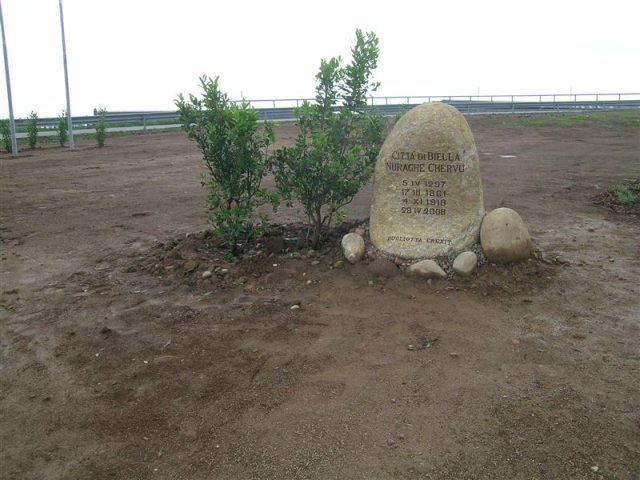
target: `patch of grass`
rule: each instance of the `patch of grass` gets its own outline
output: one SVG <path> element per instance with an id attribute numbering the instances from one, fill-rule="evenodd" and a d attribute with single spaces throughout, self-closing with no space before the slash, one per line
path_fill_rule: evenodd
<path id="1" fill-rule="evenodd" d="M 617 199 L 620 204 L 625 205 L 630 205 L 636 203 L 636 194 L 640 189 L 640 184 L 635 185 L 621 185 L 616 187 L 614 191 Z"/>
<path id="2" fill-rule="evenodd" d="M 136 136 L 160 134 L 170 132 L 177 132 L 178 130 L 174 128 L 170 129 L 158 129 L 143 131 L 144 130 L 135 131 L 113 132 L 109 132 L 109 137 L 119 137 Z M 59 146 L 58 137 L 56 136 L 38 136 L 38 143 L 40 147 L 50 147 L 55 145 Z M 74 133 L 74 140 L 95 140 L 95 133 L 83 133 L 85 134 Z M 28 148 L 28 143 L 27 138 L 17 138 L 17 143 L 19 151 L 21 152 Z"/>
<path id="3" fill-rule="evenodd" d="M 507 116 L 503 122 L 501 122 L 501 126 L 514 127 L 566 127 L 589 126 L 597 126 L 605 128 L 640 128 L 640 109 L 632 110 L 601 111 L 579 112 L 549 113 L 532 114 L 521 116 Z"/>
<path id="4" fill-rule="evenodd" d="M 107 122 L 107 128 L 137 126 L 143 126 L 142 120 L 135 120 L 137 121 L 117 122 Z M 173 119 L 151 120 L 146 120 L 146 126 L 167 125 L 179 125 L 177 117 Z M 83 129 L 96 128 L 98 121 L 90 123 L 74 123 L 73 126 L 74 131 Z M 38 125 L 37 128 L 38 132 L 46 132 L 56 130 L 58 126 L 44 126 Z M 24 127 L 16 127 L 16 133 L 26 133 L 27 129 Z"/>
<path id="5" fill-rule="evenodd" d="M 106 122 L 106 127 L 109 128 L 121 127 L 138 126 L 143 126 L 143 121 L 130 121 L 128 122 Z M 152 126 L 163 125 L 178 125 L 179 123 L 178 119 L 154 120 L 146 120 L 146 127 Z M 87 128 L 96 128 L 97 122 L 90 124 L 74 125 L 74 128 L 78 129 Z"/>

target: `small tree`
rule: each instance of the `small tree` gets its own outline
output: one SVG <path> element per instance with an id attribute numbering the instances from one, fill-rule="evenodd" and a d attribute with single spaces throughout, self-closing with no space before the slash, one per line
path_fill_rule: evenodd
<path id="1" fill-rule="evenodd" d="M 305 103 L 294 111 L 300 131 L 294 147 L 284 147 L 276 151 L 273 160 L 273 169 L 278 190 L 290 205 L 294 199 L 301 203 L 308 217 L 312 232 L 312 243 L 315 248 L 320 242 L 322 227 L 330 224 L 334 215 L 341 216 L 343 207 L 348 204 L 370 178 L 383 138 L 385 123 L 383 118 L 372 113 L 367 107 L 367 93 L 377 89 L 378 84 L 371 81 L 372 73 L 377 66 L 378 49 L 378 37 L 372 32 L 364 34 L 361 30 L 356 30 L 356 45 L 351 49 L 352 59 L 349 65 L 343 68 L 339 57 L 321 61 L 319 72 L 316 76 L 317 82 L 315 104 Z"/>
<path id="2" fill-rule="evenodd" d="M 102 106 L 98 111 L 98 119 L 95 127 L 96 131 L 95 136 L 97 143 L 98 147 L 103 147 L 105 142 L 106 134 L 106 109 Z"/>
<path id="3" fill-rule="evenodd" d="M 31 149 L 35 148 L 37 144 L 38 130 L 38 116 L 36 112 L 32 111 L 28 117 L 25 123 L 26 131 L 27 129 L 27 134 L 28 144 Z"/>
<path id="4" fill-rule="evenodd" d="M 60 146 L 63 147 L 67 140 L 68 132 L 67 134 L 68 129 L 68 125 L 66 113 L 63 109 L 62 114 L 58 117 L 57 130 L 57 135 Z"/>
<path id="5" fill-rule="evenodd" d="M 259 132 L 257 112 L 245 101 L 236 106 L 230 102 L 227 95 L 220 91 L 218 77 L 213 79 L 203 76 L 200 81 L 203 92 L 202 99 L 190 94 L 187 101 L 181 93 L 175 103 L 179 110 L 180 120 L 190 139 L 195 140 L 203 156 L 207 169 L 206 178 L 209 189 L 207 206 L 210 211 L 209 219 L 215 231 L 230 247 L 234 255 L 238 253 L 238 243 L 241 238 L 259 235 L 267 220 L 265 215 L 260 215 L 260 223 L 255 225 L 253 216 L 256 207 L 267 202 L 269 198 L 266 190 L 260 186 L 267 171 L 268 146 L 274 141 L 273 131 L 269 125 Z"/>
<path id="6" fill-rule="evenodd" d="M 3 119 L 0 122 L 0 133 L 3 149 L 8 153 L 12 153 L 12 149 L 11 134 L 10 124 L 9 120 Z"/>

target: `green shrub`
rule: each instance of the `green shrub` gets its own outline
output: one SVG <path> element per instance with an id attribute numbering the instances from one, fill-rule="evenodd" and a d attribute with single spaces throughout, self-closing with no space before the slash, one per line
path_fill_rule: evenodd
<path id="1" fill-rule="evenodd" d="M 66 112 L 63 110 L 61 114 L 58 118 L 57 129 L 57 133 L 58 141 L 61 147 L 67 142 L 68 132 L 67 134 L 68 126 Z"/>
<path id="2" fill-rule="evenodd" d="M 615 188 L 615 194 L 617 199 L 619 203 L 625 205 L 629 205 L 635 203 L 636 198 L 630 187 L 626 185 L 622 185 Z"/>
<path id="3" fill-rule="evenodd" d="M 3 118 L 0 122 L 0 133 L 3 149 L 8 153 L 12 153 L 12 146 L 10 125 L 10 121 Z"/>
<path id="4" fill-rule="evenodd" d="M 37 146 L 38 128 L 38 116 L 36 112 L 32 111 L 28 117 L 25 126 L 27 133 L 27 139 L 29 147 L 33 149 Z"/>
<path id="5" fill-rule="evenodd" d="M 101 107 L 98 111 L 98 119 L 95 127 L 96 131 L 95 136 L 98 147 L 103 147 L 105 143 L 106 133 L 106 113 L 107 113 L 105 108 Z"/>
<path id="6" fill-rule="evenodd" d="M 339 57 L 321 61 L 317 78 L 315 104 L 306 103 L 294 110 L 300 132 L 293 147 L 284 147 L 276 151 L 273 160 L 273 170 L 278 190 L 290 206 L 294 199 L 301 203 L 308 218 L 312 233 L 311 242 L 315 248 L 320 243 L 322 227 L 330 225 L 334 215 L 343 216 L 342 208 L 348 204 L 370 178 L 384 136 L 385 120 L 368 109 L 366 101 L 369 90 L 375 91 L 379 84 L 371 82 L 372 72 L 376 68 L 379 49 L 377 36 L 372 32 L 363 34 L 361 30 L 356 30 L 356 45 L 351 49 L 352 59 L 349 65 L 343 68 Z"/>
<path id="7" fill-rule="evenodd" d="M 254 214 L 256 207 L 267 202 L 271 197 L 260 184 L 267 172 L 268 146 L 274 142 L 273 130 L 268 124 L 259 132 L 257 112 L 246 101 L 236 106 L 230 102 L 227 95 L 220 91 L 218 77 L 213 79 L 203 76 L 200 81 L 203 92 L 202 99 L 190 94 L 187 101 L 181 93 L 175 102 L 179 110 L 180 121 L 191 139 L 195 140 L 202 154 L 207 170 L 208 197 L 207 206 L 210 211 L 209 219 L 214 228 L 214 232 L 229 246 L 234 255 L 239 252 L 239 240 L 259 236 L 266 227 L 267 217 L 261 214 L 258 224 L 254 223 Z"/>

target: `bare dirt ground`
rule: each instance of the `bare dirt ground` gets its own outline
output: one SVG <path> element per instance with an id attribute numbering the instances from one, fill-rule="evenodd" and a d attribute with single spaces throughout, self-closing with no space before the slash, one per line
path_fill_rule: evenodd
<path id="1" fill-rule="evenodd" d="M 377 261 L 333 267 L 340 255 L 334 243 L 315 256 L 262 254 L 237 262 L 207 247 L 213 240 L 206 234 L 205 189 L 198 184 L 203 165 L 195 145 L 179 132 L 109 138 L 102 150 L 83 140 L 75 152 L 52 147 L 26 152 L 18 159 L 1 156 L 0 435 L 0 478 L 14 479 L 639 479 L 640 471 L 640 217 L 616 212 L 594 203 L 594 196 L 630 179 L 640 178 L 640 135 L 637 128 L 569 127 L 509 127 L 507 117 L 470 117 L 479 150 L 487 211 L 502 205 L 517 209 L 527 224 L 542 258 L 514 266 L 484 266 L 474 278 L 430 283 L 412 279 Z M 349 208 L 351 219 L 366 219 L 372 190 L 367 187 Z M 284 209 L 275 218 L 281 223 L 304 220 L 298 209 Z M 293 127 L 279 127 L 280 140 L 291 141 Z M 204 270 L 215 271 L 210 279 L 202 280 Z"/>

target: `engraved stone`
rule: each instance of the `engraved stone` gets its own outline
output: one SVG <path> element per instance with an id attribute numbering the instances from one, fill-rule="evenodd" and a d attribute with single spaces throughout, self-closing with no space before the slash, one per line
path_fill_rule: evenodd
<path id="1" fill-rule="evenodd" d="M 404 257 L 436 257 L 453 251 L 462 250 L 478 241 L 480 226 L 484 212 L 482 189 L 479 168 L 479 159 L 473 136 L 465 119 L 454 107 L 441 103 L 418 105 L 399 120 L 385 142 L 380 152 L 375 169 L 373 196 L 370 220 L 370 236 L 374 245 L 385 252 Z"/>

